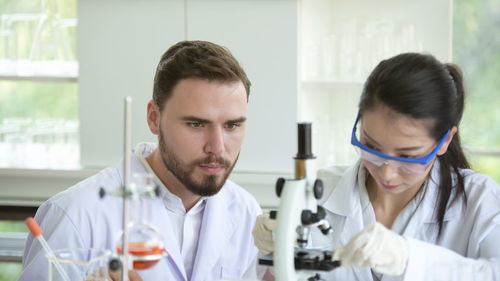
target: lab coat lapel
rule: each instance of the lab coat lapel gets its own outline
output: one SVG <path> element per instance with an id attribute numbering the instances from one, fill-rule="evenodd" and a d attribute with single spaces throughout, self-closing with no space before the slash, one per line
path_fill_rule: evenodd
<path id="1" fill-rule="evenodd" d="M 222 250 L 225 250 L 233 232 L 236 222 L 229 207 L 230 200 L 223 189 L 217 195 L 207 198 L 199 237 L 197 252 L 193 269 L 191 281 L 199 281 L 206 280 L 208 276 L 212 276 L 213 268 L 221 257 Z"/>
<path id="2" fill-rule="evenodd" d="M 171 265 L 173 270 L 176 271 L 176 275 L 182 276 L 182 279 L 179 278 L 178 280 L 187 280 L 186 274 L 182 257 L 181 256 L 179 247 L 178 242 L 174 235 L 169 217 L 166 209 L 162 200 L 158 198 L 159 199 L 153 200 L 153 210 L 160 212 L 154 214 L 152 220 L 153 225 L 158 228 L 163 237 L 165 245 L 165 249 L 167 256 L 168 263 Z"/>
<path id="3" fill-rule="evenodd" d="M 352 215 L 354 216 L 345 219 L 343 225 L 342 231 L 339 239 L 340 245 L 345 246 L 350 240 L 354 236 L 363 230 L 364 226 L 362 217 L 361 213 L 357 213 L 362 209 L 359 206 L 357 207 L 352 206 L 358 211 Z M 370 270 L 366 268 L 358 267 L 351 267 L 358 281 L 367 280 L 372 280 L 372 276 Z"/>
<path id="4" fill-rule="evenodd" d="M 350 168 L 338 183 L 324 204 L 324 207 L 335 215 L 339 217 L 336 221 L 339 223 L 332 225 L 334 231 L 340 231 L 339 240 L 339 245 L 345 247 L 352 237 L 360 232 L 364 227 L 361 205 L 360 202 L 359 189 L 357 181 L 359 169 L 362 169 L 358 160 L 358 164 Z M 369 269 L 358 267 L 351 267 L 358 281 L 359 280 L 373 280 Z"/>
<path id="5" fill-rule="evenodd" d="M 163 201 L 161 198 L 157 198 L 151 201 L 152 208 L 156 213 L 153 214 L 151 218 L 151 225 L 158 229 L 160 234 L 162 235 L 165 246 L 165 250 L 167 255 L 166 258 L 172 269 L 177 273 L 173 274 L 179 276 L 178 281 L 183 281 L 187 280 L 186 274 L 182 257 L 181 256 L 178 242 L 173 233 L 170 219 Z M 132 171 L 135 173 L 150 173 L 154 175 L 153 181 L 162 188 L 166 188 L 149 166 L 144 159 L 139 158 L 137 154 L 141 155 L 143 150 L 153 151 L 154 147 L 148 147 L 143 144 L 139 144 L 136 148 L 136 151 L 132 157 Z M 121 165 L 120 170 L 122 172 L 123 165 Z"/>

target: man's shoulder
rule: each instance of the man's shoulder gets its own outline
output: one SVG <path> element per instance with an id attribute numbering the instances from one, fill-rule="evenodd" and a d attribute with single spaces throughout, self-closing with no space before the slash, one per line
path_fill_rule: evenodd
<path id="1" fill-rule="evenodd" d="M 70 207 L 75 207 L 80 205 L 85 206 L 92 206 L 91 202 L 95 202 L 98 200 L 103 200 L 100 195 L 100 191 L 101 189 L 108 193 L 115 188 L 117 188 L 121 183 L 119 170 L 114 166 L 110 166 L 87 178 L 86 178 L 72 186 L 48 199 L 42 206 L 42 207 L 46 205 L 57 206 L 63 209 Z"/>

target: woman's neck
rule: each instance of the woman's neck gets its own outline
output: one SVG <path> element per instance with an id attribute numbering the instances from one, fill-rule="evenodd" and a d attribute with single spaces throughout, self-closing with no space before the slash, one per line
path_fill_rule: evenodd
<path id="1" fill-rule="evenodd" d="M 417 194 L 423 184 L 423 182 L 417 186 L 409 189 L 401 193 L 397 194 L 390 193 L 384 192 L 377 186 L 377 182 L 370 176 L 367 176 L 366 187 L 368 195 L 376 216 L 376 220 L 384 225 L 390 229 L 398 215 L 405 207 Z"/>

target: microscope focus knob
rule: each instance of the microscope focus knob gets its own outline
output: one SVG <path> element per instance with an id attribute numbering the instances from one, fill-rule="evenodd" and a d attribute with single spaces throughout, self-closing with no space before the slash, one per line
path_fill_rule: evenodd
<path id="1" fill-rule="evenodd" d="M 280 179 L 279 177 L 276 183 L 276 193 L 279 198 L 281 194 L 286 181 L 285 179 L 280 177 Z"/>
<path id="2" fill-rule="evenodd" d="M 324 188 L 323 183 L 321 179 L 316 179 L 314 183 L 313 190 L 314 195 L 317 200 L 321 199 L 321 198 L 323 195 Z"/>

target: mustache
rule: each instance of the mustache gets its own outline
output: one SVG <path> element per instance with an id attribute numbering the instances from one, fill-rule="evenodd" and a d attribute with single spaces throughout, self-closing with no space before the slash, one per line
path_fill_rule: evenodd
<path id="1" fill-rule="evenodd" d="M 217 156 L 212 154 L 202 159 L 201 159 L 194 161 L 194 164 L 197 165 L 207 164 L 216 163 L 222 165 L 226 167 L 230 167 L 231 166 L 231 162 L 228 160 L 220 156 Z"/>

